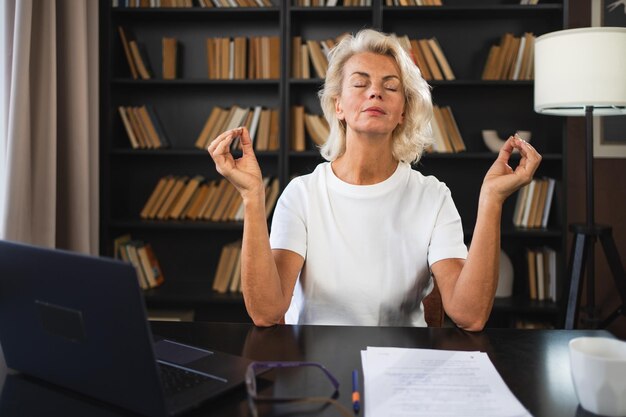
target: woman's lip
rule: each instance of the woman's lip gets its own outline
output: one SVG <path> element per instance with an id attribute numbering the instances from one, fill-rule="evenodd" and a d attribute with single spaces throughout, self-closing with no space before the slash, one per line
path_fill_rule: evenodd
<path id="1" fill-rule="evenodd" d="M 375 107 L 371 107 L 364 110 L 366 112 L 374 112 L 382 114 L 386 114 L 381 108 Z"/>

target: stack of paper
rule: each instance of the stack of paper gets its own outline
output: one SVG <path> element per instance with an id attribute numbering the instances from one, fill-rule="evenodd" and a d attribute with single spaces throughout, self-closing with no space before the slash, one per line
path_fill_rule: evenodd
<path id="1" fill-rule="evenodd" d="M 387 416 L 410 417 L 462 416 L 467 417 L 514 417 L 531 415 L 510 391 L 487 356 L 485 352 L 473 352 L 421 349 L 369 347 L 361 353 L 364 378 L 365 414 L 369 417 Z"/>

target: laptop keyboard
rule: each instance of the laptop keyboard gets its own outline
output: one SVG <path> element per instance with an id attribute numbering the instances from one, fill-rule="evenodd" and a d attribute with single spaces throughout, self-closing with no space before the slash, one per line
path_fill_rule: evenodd
<path id="1" fill-rule="evenodd" d="M 158 362 L 159 367 L 164 390 L 166 396 L 170 396 L 197 386 L 214 381 L 212 378 L 182 369 Z"/>

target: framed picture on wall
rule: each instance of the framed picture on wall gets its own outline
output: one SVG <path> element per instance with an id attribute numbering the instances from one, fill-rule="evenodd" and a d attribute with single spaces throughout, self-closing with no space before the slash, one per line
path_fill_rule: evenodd
<path id="1" fill-rule="evenodd" d="M 626 158 L 626 115 L 622 116 L 600 117 L 594 117 L 594 157 L 599 158 Z M 626 0 L 592 0 L 591 21 L 591 26 L 599 26 L 626 27 Z"/>

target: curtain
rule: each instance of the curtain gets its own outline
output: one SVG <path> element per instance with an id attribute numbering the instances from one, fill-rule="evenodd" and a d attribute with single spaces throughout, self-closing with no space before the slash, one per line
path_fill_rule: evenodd
<path id="1" fill-rule="evenodd" d="M 0 128 L 0 238 L 94 254 L 98 252 L 98 2 L 70 0 L 3 0 L 2 29 L 0 84 L 2 96 Z"/>

